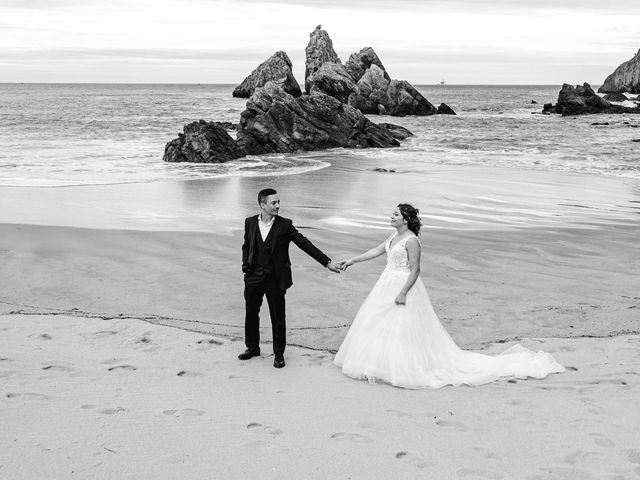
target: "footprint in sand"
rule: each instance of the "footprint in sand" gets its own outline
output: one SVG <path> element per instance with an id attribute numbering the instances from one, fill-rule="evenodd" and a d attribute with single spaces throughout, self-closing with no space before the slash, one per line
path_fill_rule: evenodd
<path id="1" fill-rule="evenodd" d="M 464 478 L 469 477 L 491 479 L 501 479 L 505 478 L 504 475 L 494 472 L 486 470 L 474 468 L 463 468 L 456 471 L 456 476 Z"/>
<path id="2" fill-rule="evenodd" d="M 572 466 L 578 465 L 581 466 L 585 466 L 590 463 L 596 465 L 603 463 L 604 458 L 602 454 L 595 452 L 590 452 L 579 450 L 577 450 L 569 454 L 564 457 L 564 462 Z"/>
<path id="3" fill-rule="evenodd" d="M 247 424 L 246 428 L 250 430 L 258 431 L 262 433 L 266 433 L 272 435 L 279 435 L 283 433 L 282 430 L 275 427 L 270 426 L 261 424 L 256 422 L 252 422 Z"/>
<path id="4" fill-rule="evenodd" d="M 191 409 L 187 409 L 175 410 L 164 410 L 162 413 L 166 415 L 170 415 L 178 418 L 184 416 L 201 416 L 206 414 L 206 412 L 202 410 L 195 409 Z"/>
<path id="5" fill-rule="evenodd" d="M 205 376 L 201 373 L 192 371 L 188 371 L 182 370 L 177 373 L 177 376 L 183 377 L 200 377 Z"/>
<path id="6" fill-rule="evenodd" d="M 371 443 L 372 441 L 371 439 L 365 436 L 356 433 L 346 432 L 339 432 L 331 435 L 331 439 L 341 440 L 345 440 L 352 441 L 358 443 Z"/>
<path id="7" fill-rule="evenodd" d="M 98 410 L 98 413 L 106 414 L 107 415 L 111 415 L 121 413 L 126 411 L 126 409 L 118 406 L 119 407 L 109 407 Z"/>
<path id="8" fill-rule="evenodd" d="M 68 372 L 73 371 L 73 369 L 67 366 L 51 364 L 46 366 L 42 367 L 42 370 L 53 371 L 61 371 Z"/>
<path id="9" fill-rule="evenodd" d="M 597 433 L 593 433 L 589 435 L 592 437 L 596 437 L 594 439 L 594 443 L 599 446 L 602 447 L 611 447 L 615 446 L 615 443 L 609 439 L 602 436 L 601 434 Z"/>
<path id="10" fill-rule="evenodd" d="M 640 464 L 640 449 L 630 449 L 625 451 L 627 455 L 627 460 L 631 463 L 636 464 Z"/>
<path id="11" fill-rule="evenodd" d="M 137 367 L 130 365 L 120 365 L 112 367 L 111 366 L 108 370 L 108 371 L 112 371 L 120 369 L 121 370 L 130 370 L 132 371 L 137 370 Z"/>
<path id="12" fill-rule="evenodd" d="M 492 451 L 486 449 L 482 447 L 474 447 L 473 450 L 477 452 L 482 454 L 485 458 L 490 459 L 494 459 L 498 460 L 502 458 L 500 455 Z"/>
<path id="13" fill-rule="evenodd" d="M 101 337 L 106 337 L 114 335 L 117 335 L 118 332 L 117 331 L 109 330 L 105 330 L 103 331 L 98 331 L 91 334 L 91 336 L 96 337 L 103 338 Z"/>
<path id="14" fill-rule="evenodd" d="M 391 409 L 387 409 L 386 412 L 394 415 L 397 417 L 404 418 L 408 418 L 412 417 L 412 415 L 408 413 L 399 410 Z"/>
<path id="15" fill-rule="evenodd" d="M 196 343 L 199 344 L 204 344 L 223 345 L 224 343 L 223 341 L 211 338 L 207 338 L 209 339 L 202 339 L 197 341 Z"/>
<path id="16" fill-rule="evenodd" d="M 44 400 L 53 398 L 47 395 L 36 393 L 7 393 L 5 398 L 12 398 L 27 397 L 25 398 Z"/>
<path id="17" fill-rule="evenodd" d="M 432 466 L 433 464 L 425 460 L 421 457 L 406 451 L 400 451 L 395 454 L 395 458 L 411 464 L 412 465 L 418 468 L 426 468 Z"/>
<path id="18" fill-rule="evenodd" d="M 444 420 L 436 421 L 436 425 L 443 427 L 453 428 L 457 430 L 462 432 L 466 432 L 468 430 L 468 426 L 462 423 L 455 421 Z"/>

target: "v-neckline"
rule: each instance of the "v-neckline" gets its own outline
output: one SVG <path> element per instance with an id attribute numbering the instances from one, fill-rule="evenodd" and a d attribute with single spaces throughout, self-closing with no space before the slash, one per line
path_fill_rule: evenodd
<path id="1" fill-rule="evenodd" d="M 406 237 L 399 240 L 392 246 L 392 243 L 394 239 L 395 238 L 399 235 L 398 234 L 394 234 L 394 236 L 390 239 L 389 244 L 389 249 L 390 251 L 402 241 L 406 238 L 409 238 L 409 236 Z"/>

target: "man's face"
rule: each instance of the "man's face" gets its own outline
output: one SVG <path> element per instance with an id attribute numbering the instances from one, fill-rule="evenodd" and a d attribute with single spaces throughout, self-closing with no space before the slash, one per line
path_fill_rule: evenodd
<path id="1" fill-rule="evenodd" d="M 265 201 L 265 202 L 260 204 L 261 209 L 264 214 L 273 216 L 277 215 L 280 207 L 280 200 L 278 194 L 274 194 L 268 196 Z"/>

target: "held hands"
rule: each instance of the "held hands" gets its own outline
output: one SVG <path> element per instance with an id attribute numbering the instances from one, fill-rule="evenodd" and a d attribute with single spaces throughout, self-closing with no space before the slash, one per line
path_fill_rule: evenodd
<path id="1" fill-rule="evenodd" d="M 342 271 L 346 271 L 346 269 L 354 263 L 350 260 L 341 260 L 335 265 Z"/>
<path id="2" fill-rule="evenodd" d="M 398 294 L 394 302 L 397 305 L 405 305 L 406 303 L 406 294 L 401 292 L 401 293 Z"/>
<path id="3" fill-rule="evenodd" d="M 335 273 L 336 273 L 340 274 L 343 269 L 341 268 L 339 262 L 338 264 L 334 264 L 331 260 L 326 266 L 329 270 Z"/>

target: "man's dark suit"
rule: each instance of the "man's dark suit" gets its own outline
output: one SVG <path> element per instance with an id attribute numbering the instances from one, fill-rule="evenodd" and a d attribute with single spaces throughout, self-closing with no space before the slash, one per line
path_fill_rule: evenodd
<path id="1" fill-rule="evenodd" d="M 248 350 L 259 351 L 259 313 L 263 297 L 267 297 L 272 326 L 274 354 L 283 354 L 286 344 L 285 299 L 286 290 L 292 285 L 291 263 L 289 256 L 289 244 L 292 242 L 325 267 L 331 260 L 294 227 L 290 219 L 276 216 L 266 239 L 262 239 L 258 224 L 258 214 L 245 219 L 244 241 L 242 247 L 242 270 L 244 274 L 245 290 L 245 342 Z"/>

